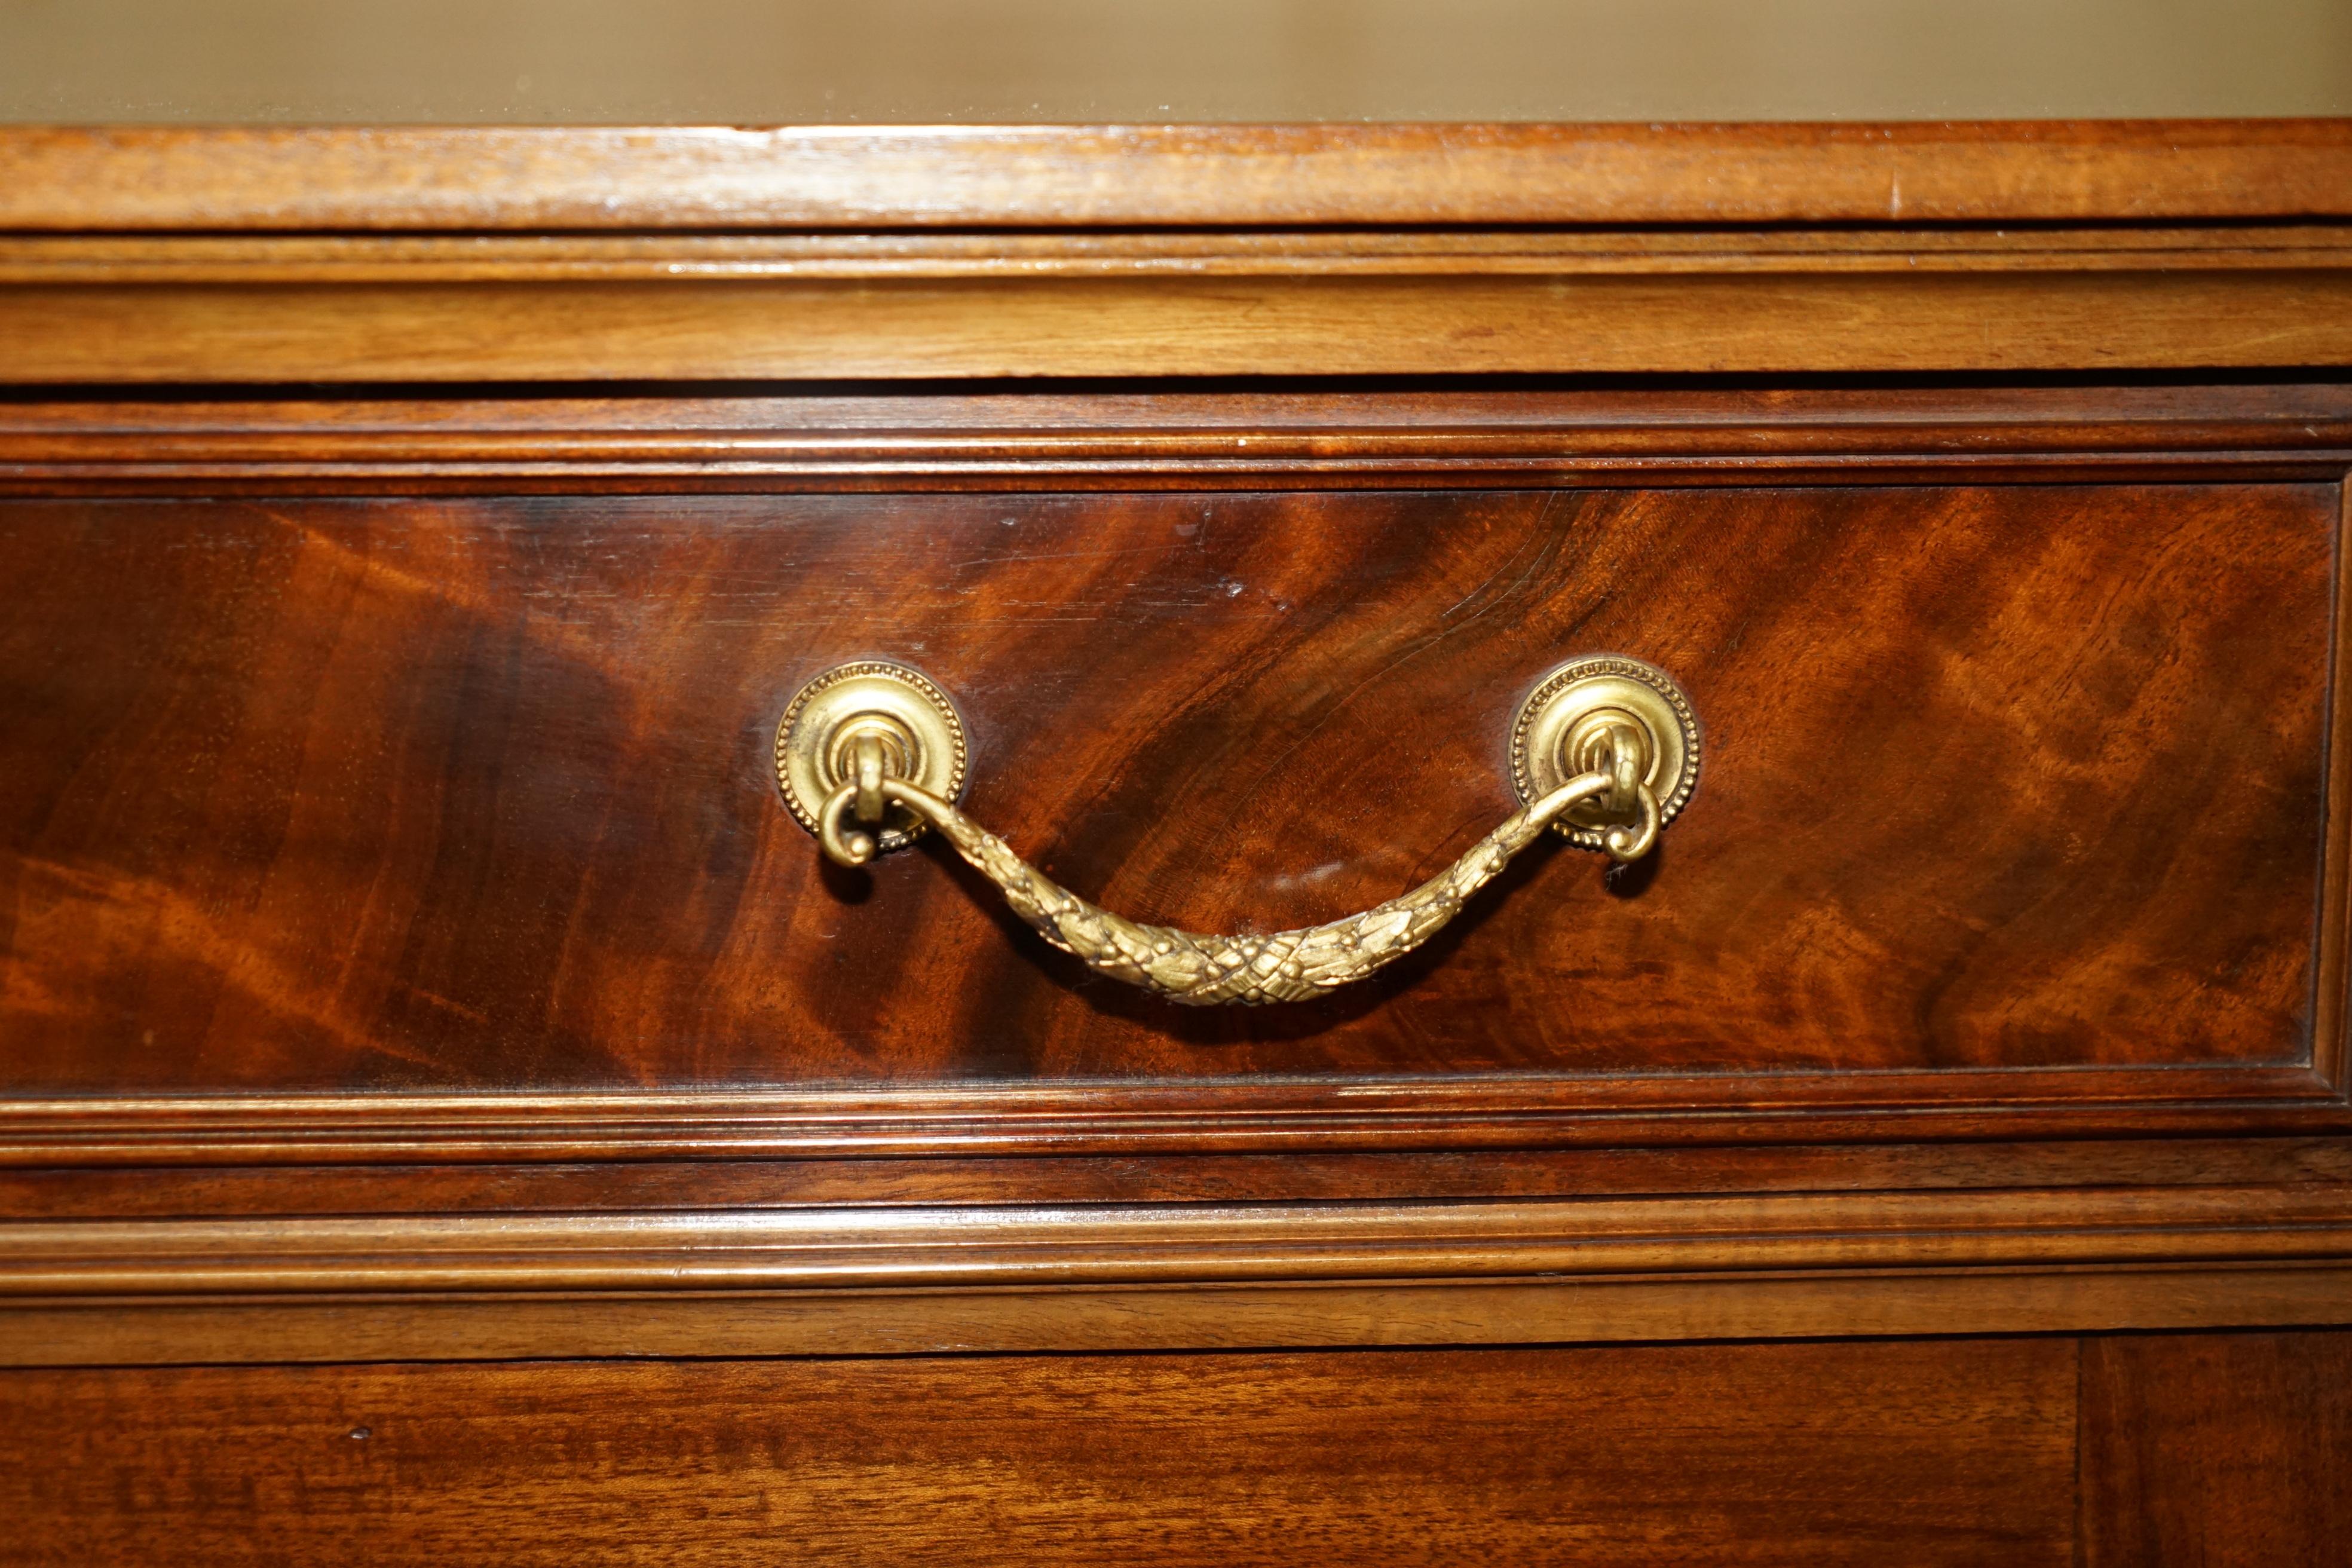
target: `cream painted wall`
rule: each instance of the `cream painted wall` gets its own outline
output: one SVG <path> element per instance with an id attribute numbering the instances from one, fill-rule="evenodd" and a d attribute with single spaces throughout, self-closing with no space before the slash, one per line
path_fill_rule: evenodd
<path id="1" fill-rule="evenodd" d="M 2352 0 L 0 0 L 0 120 L 668 121 L 1483 119 L 1752 119 L 2352 114 Z"/>

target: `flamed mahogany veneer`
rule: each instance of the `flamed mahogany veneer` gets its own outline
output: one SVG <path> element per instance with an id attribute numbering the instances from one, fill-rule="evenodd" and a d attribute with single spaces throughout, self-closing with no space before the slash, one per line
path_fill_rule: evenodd
<path id="1" fill-rule="evenodd" d="M 2280 483 L 1113 496 L 121 501 L 0 503 L 0 567 L 18 589 L 5 677 L 16 721 L 0 742 L 15 983 L 33 994 L 0 1073 L 31 1093 L 499 1089 L 1561 1074 L 1892 1072 L 1927 1099 L 2002 1095 L 2007 1075 L 2064 1104 L 2162 1081 L 2275 1098 L 2313 1061 L 2318 927 L 2336 489 Z M 1368 905 L 1436 870 L 1516 805 L 1495 761 L 1519 695 L 1564 652 L 1625 647 L 1675 672 L 1712 737 L 1701 792 L 1643 865 L 1535 851 L 1428 951 L 1328 1000 L 1262 1012 L 1171 1010 L 1049 954 L 934 854 L 832 868 L 777 803 L 765 753 L 782 703 L 806 676 L 873 649 L 913 652 L 969 714 L 972 809 L 1066 883 L 1154 919 L 1206 929 L 1298 926 Z"/>

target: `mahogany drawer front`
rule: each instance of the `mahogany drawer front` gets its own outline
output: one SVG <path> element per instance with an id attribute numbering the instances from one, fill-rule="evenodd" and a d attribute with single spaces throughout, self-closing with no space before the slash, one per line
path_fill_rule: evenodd
<path id="1" fill-rule="evenodd" d="M 1758 1096 L 1763 1077 L 1832 1099 L 1993 1101 L 2026 1084 L 2060 1105 L 2164 1093 L 2245 1098 L 2312 1078 L 2336 935 L 2322 900 L 2338 487 L 2247 482 L 1400 491 L 13 500 L 0 504 L 0 553 L 14 601 L 0 643 L 0 968 L 11 1010 L 0 1088 L 16 1096 L 280 1091 L 1543 1079 L 1605 1104 L 1633 1076 L 1683 1098 Z M 828 867 L 778 800 L 771 752 L 779 715 L 800 682 L 842 659 L 882 654 L 919 665 L 956 698 L 973 736 L 969 808 L 1062 883 L 1130 915 L 1213 931 L 1304 925 L 1370 904 L 1433 872 L 1514 806 L 1504 749 L 1513 706 L 1559 659 L 1586 652 L 1639 656 L 1685 685 L 1707 735 L 1699 791 L 1653 858 L 1620 873 L 1567 846 L 1532 850 L 1430 948 L 1328 1002 L 1185 1010 L 1101 980 L 1032 936 L 937 842 L 856 873 Z"/>
<path id="2" fill-rule="evenodd" d="M 2209 1564 L 2257 1568 L 2336 1561 L 2352 1457 L 2352 1334 L 2312 1332 L 1235 1355 L 942 1357 L 449 1366 L 216 1367 L 0 1372 L 0 1495 L 13 1525 L 0 1561 L 667 1563 L 1022 1563 L 1100 1561 L 1665 1563 Z"/>
<path id="3" fill-rule="evenodd" d="M 1263 1563 L 1302 1552 L 1317 1561 L 1829 1563 L 2065 1564 L 2074 1531 L 2074 1346 L 2067 1342 L 1125 1357 L 1096 1356 L 0 1373 L 0 1498 L 17 1524 L 0 1561 L 475 1561 L 920 1563 Z"/>

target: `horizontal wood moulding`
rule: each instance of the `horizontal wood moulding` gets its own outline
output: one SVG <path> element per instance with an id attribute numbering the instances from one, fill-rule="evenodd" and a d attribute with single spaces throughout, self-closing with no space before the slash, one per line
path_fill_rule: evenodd
<path id="1" fill-rule="evenodd" d="M 2352 1170 L 2343 1141 L 2139 1141 L 2080 1144 L 1662 1151 L 1259 1161 L 991 1161 L 424 1171 L 29 1172 L 0 1180 L 6 1213 L 49 1220 L 0 1226 L 0 1364 L 1112 1349 L 2046 1331 L 2337 1322 L 2352 1316 Z M 1041 1203 L 1055 1189 L 1076 1196 L 1148 1193 L 1195 1201 Z M 1372 1201 L 1299 1201 L 1385 1184 L 1414 1197 Z M 1201 1201 L 1255 1187 L 1285 1202 Z"/>
<path id="2" fill-rule="evenodd" d="M 0 1226 L 0 1364 L 1112 1349 L 2048 1331 L 2352 1321 L 2352 1190 L 2340 1182 L 2258 1187 L 1757 1194 L 1527 1203 L 776 1210 L 663 1214 L 53 1223 Z"/>
<path id="3" fill-rule="evenodd" d="M 1802 274 L 2085 273 L 2168 271 L 2339 271 L 2352 265 L 2352 226 L 2333 224 L 2186 227 L 1670 230 L 1344 230 L 752 235 L 38 236 L 0 234 L 0 285 L 218 284 L 245 285 L 834 280 L 852 281 L 1177 278 L 1252 279 Z"/>
<path id="4" fill-rule="evenodd" d="M 466 1163 L 808 1157 L 1106 1154 L 1531 1148 L 2201 1132 L 2326 1133 L 2352 1130 L 2352 1112 L 2333 1073 L 2305 1067 L 1797 1074 L 1775 1079 L 1748 1074 L 1341 1081 L 1331 1086 L 1143 1083 L 1034 1087 L 976 1084 L 933 1090 L 427 1094 L 183 1095 L 142 1101 L 95 1096 L 0 1100 L 0 1167 Z"/>
<path id="5" fill-rule="evenodd" d="M 589 487 L 684 492 L 788 489 L 1294 488 L 1526 484 L 1880 483 L 1942 479 L 2339 478 L 2352 464 L 2352 385 L 2255 383 L 2199 386 L 1969 386 L 1669 391 L 1641 387 L 1332 391 L 1309 384 L 1261 393 L 922 391 L 647 398 L 577 396 L 260 400 L 231 394 L 158 403 L 103 397 L 0 402 L 0 494 L 446 493 L 481 487 L 548 491 Z"/>
<path id="6" fill-rule="evenodd" d="M 1690 1194 L 2287 1186 L 2352 1183 L 2352 1138 L 2200 1139 L 2171 1137 L 2026 1142 L 1970 1142 L 1871 1145 L 1730 1145 L 1473 1152 L 1297 1152 L 1272 1154 L 920 1159 L 650 1160 L 605 1163 L 11 1168 L 0 1171 L 0 1220 L 251 1219 L 275 1215 L 656 1214 L 788 1207 L 1441 1202 Z"/>
<path id="7" fill-rule="evenodd" d="M 2317 1179 L 2282 1185 L 1674 1195 L 1456 1203 L 826 1207 L 599 1215 L 467 1215 L 0 1223 L 0 1298 L 299 1293 L 593 1290 L 652 1291 L 1456 1279 L 1691 1271 L 2352 1260 L 2352 1184 Z"/>
<path id="8" fill-rule="evenodd" d="M 0 380 L 20 384 L 415 383 L 1542 374 L 2086 371 L 2352 364 L 2352 269 L 2329 258 L 2248 266 L 1920 270 L 1894 257 L 1869 268 L 1530 272 L 1517 268 L 1418 276 L 1353 272 L 1224 277 L 1132 268 L 1087 275 L 710 279 L 691 270 L 642 280 L 21 283 L 0 285 Z"/>
<path id="9" fill-rule="evenodd" d="M 1820 1272 L 1807 1275 L 1657 1276 L 1413 1284 L 1084 1287 L 1016 1292 L 984 1289 L 563 1296 L 151 1299 L 0 1306 L 0 1366 L 136 1365 L 996 1353 L 1828 1339 L 1876 1341 L 1921 1335 L 1989 1335 L 2339 1326 L 2352 1319 L 2352 1268 L 2328 1263 L 2215 1267 Z"/>
<path id="10" fill-rule="evenodd" d="M 2352 1322 L 2352 1267 L 2333 1260 L 2186 1266 L 2019 1268 L 1620 1276 L 1363 1284 L 1286 1284 L 637 1293 L 101 1299 L 0 1303 L 0 1366 L 413 1362 L 671 1356 L 892 1355 L 967 1352 L 1186 1351 L 1286 1347 L 1406 1346 L 1977 1335 L 2337 1325 Z"/>
<path id="11" fill-rule="evenodd" d="M 582 229 L 948 226 L 2059 222 L 2352 216 L 2352 127 L 2341 120 L 1747 125 L 1407 124 L 692 128 L 10 128 L 0 132 L 0 228 L 28 230 Z"/>

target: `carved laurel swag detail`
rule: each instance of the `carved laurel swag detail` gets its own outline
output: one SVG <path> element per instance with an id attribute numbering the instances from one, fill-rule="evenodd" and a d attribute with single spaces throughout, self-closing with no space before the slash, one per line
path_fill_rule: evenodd
<path id="1" fill-rule="evenodd" d="M 1219 935 L 1141 923 L 1114 914 L 1061 888 L 950 803 L 894 780 L 886 786 L 891 796 L 926 816 L 964 859 L 999 888 L 1011 908 L 1051 943 L 1112 978 L 1152 991 L 1180 1004 L 1200 1005 L 1302 1001 L 1365 977 L 1424 943 L 1566 809 L 1607 789 L 1608 778 L 1588 773 L 1519 809 L 1438 875 L 1403 894 L 1355 915 L 1320 925 L 1265 935 Z"/>

